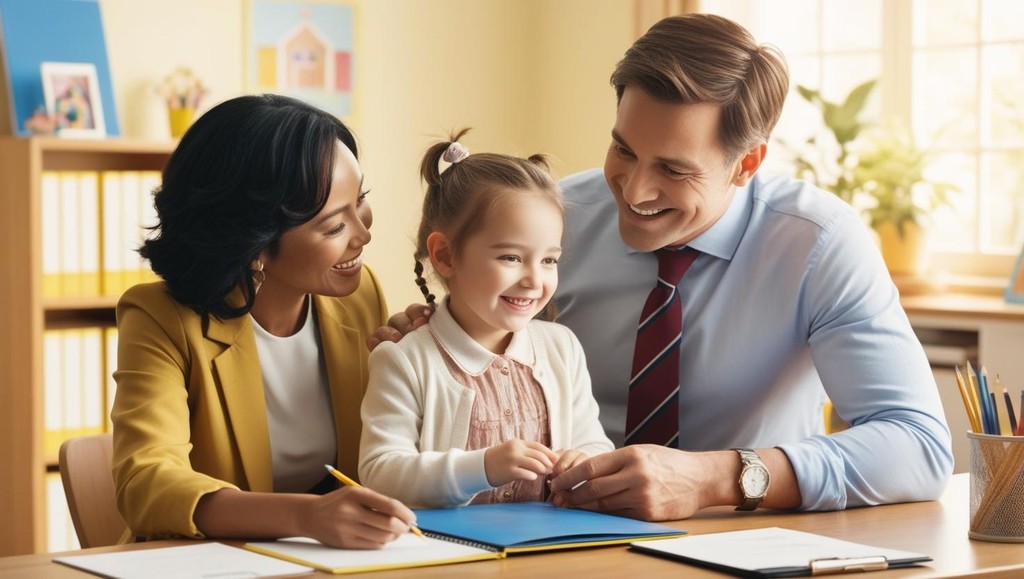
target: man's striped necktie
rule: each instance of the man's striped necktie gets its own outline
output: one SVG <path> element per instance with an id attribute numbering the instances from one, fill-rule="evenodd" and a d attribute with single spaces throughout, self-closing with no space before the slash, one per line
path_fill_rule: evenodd
<path id="1" fill-rule="evenodd" d="M 676 447 L 678 443 L 680 350 L 682 326 L 682 306 L 677 287 L 683 276 L 700 253 L 688 247 L 681 250 L 660 249 L 655 252 L 659 263 L 657 284 L 648 297 L 640 319 L 634 353 L 628 398 L 625 444 L 654 444 Z"/>

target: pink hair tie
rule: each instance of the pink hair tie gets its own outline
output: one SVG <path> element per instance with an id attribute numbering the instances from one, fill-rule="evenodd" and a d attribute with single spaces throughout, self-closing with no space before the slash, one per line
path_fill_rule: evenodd
<path id="1" fill-rule="evenodd" d="M 457 142 L 452 142 L 443 154 L 443 160 L 452 164 L 456 164 L 468 157 L 470 153 L 464 146 Z"/>

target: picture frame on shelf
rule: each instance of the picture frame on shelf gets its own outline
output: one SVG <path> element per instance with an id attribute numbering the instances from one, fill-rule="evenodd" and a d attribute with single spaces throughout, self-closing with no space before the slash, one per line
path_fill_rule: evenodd
<path id="1" fill-rule="evenodd" d="M 1015 261 L 1004 295 L 1005 301 L 1009 303 L 1024 304 L 1024 250 L 1023 248 Z"/>
<path id="2" fill-rule="evenodd" d="M 58 136 L 72 138 L 102 138 L 106 136 L 106 128 L 96 67 L 91 63 L 43 62 L 40 68 L 46 111 L 56 123 Z"/>
<path id="3" fill-rule="evenodd" d="M 95 111 L 102 109 L 106 137 L 120 136 L 120 130 L 100 8 L 100 0 L 0 0 L 0 116 L 0 135 L 29 136 L 36 134 L 49 134 L 49 130 L 40 130 L 46 120 L 41 118 L 46 107 L 40 66 L 44 62 L 64 62 L 91 63 L 95 67 L 99 90 L 99 98 L 93 102 Z"/>
<path id="4" fill-rule="evenodd" d="M 294 97 L 319 107 L 351 123 L 356 120 L 356 72 L 357 68 L 359 0 L 243 0 L 243 74 L 246 91 L 252 93 L 275 93 Z"/>

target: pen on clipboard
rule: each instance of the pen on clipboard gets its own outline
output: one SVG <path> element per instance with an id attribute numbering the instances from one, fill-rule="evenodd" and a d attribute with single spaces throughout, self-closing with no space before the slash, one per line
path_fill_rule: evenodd
<path id="1" fill-rule="evenodd" d="M 324 465 L 327 471 L 338 480 L 347 486 L 358 487 L 362 487 L 359 483 L 350 478 L 335 468 L 329 465 Z M 424 538 L 422 531 L 414 525 L 410 525 L 410 532 L 422 538 Z"/>

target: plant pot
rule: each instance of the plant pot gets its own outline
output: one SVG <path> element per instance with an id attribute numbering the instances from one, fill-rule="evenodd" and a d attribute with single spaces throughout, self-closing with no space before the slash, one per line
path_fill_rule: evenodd
<path id="1" fill-rule="evenodd" d="M 896 224 L 891 222 L 884 222 L 874 227 L 879 239 L 881 252 L 888 269 L 892 275 L 911 276 L 918 276 L 924 273 L 928 265 L 929 249 L 929 231 L 921 227 L 912 221 L 904 222 L 902 237 Z"/>
<path id="2" fill-rule="evenodd" d="M 192 123 L 195 117 L 195 109 L 191 108 L 168 108 L 170 130 L 172 138 L 181 138 Z"/>

